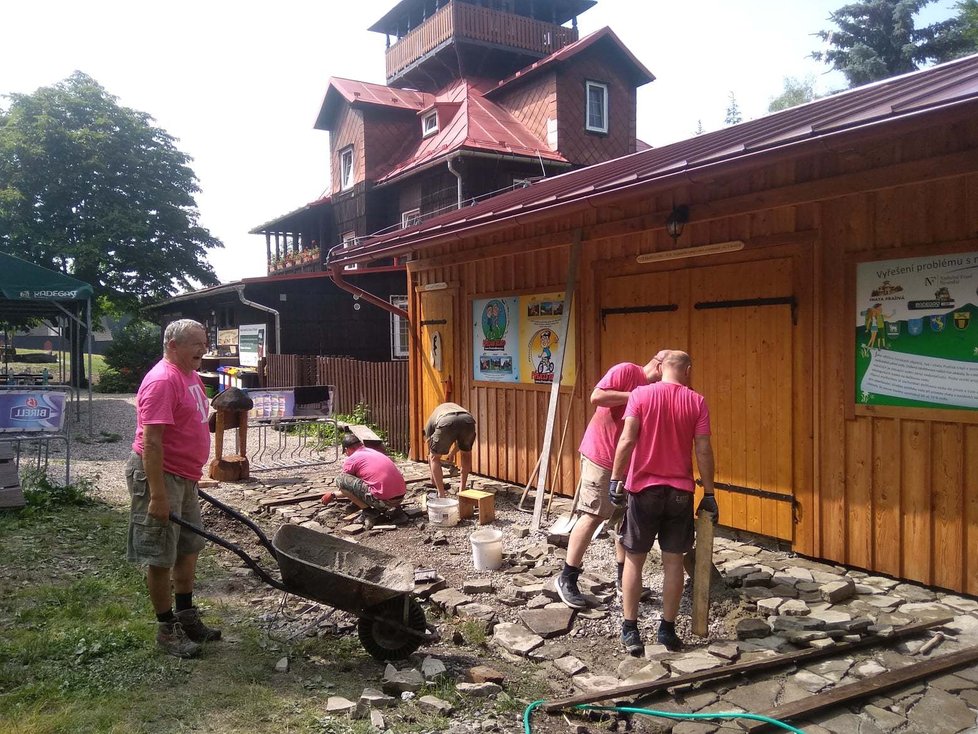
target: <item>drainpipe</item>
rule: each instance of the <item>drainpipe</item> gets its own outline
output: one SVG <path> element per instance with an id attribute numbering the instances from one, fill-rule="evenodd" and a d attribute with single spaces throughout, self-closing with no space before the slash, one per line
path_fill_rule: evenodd
<path id="1" fill-rule="evenodd" d="M 386 300 L 364 290 L 343 279 L 341 272 L 342 268 L 338 269 L 330 265 L 329 271 L 330 277 L 335 284 L 341 289 L 355 295 L 380 308 L 392 314 L 410 321 L 408 312 L 398 307 Z"/>
<path id="2" fill-rule="evenodd" d="M 463 191 L 462 176 L 453 166 L 453 161 L 451 157 L 447 161 L 448 170 L 457 178 L 457 208 L 461 210 L 463 198 Z"/>
<path id="3" fill-rule="evenodd" d="M 253 308 L 273 314 L 275 321 L 275 348 L 274 353 L 281 354 L 281 340 L 280 317 L 279 311 L 259 303 L 246 299 L 244 295 L 244 284 L 240 284 L 235 286 L 240 302 Z"/>

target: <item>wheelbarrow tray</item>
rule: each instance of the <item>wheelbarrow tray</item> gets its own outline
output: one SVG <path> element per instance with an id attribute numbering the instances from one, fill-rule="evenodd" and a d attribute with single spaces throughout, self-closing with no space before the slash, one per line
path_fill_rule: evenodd
<path id="1" fill-rule="evenodd" d="M 409 594 L 414 591 L 414 566 L 409 562 L 395 557 L 382 551 L 296 525 L 287 524 L 280 527 L 272 540 L 283 583 L 290 592 L 340 609 L 358 615 L 390 599 Z"/>

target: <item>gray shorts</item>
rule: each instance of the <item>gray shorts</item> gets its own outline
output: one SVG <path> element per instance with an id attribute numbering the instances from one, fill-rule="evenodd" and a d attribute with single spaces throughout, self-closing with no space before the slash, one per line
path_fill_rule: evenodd
<path id="1" fill-rule="evenodd" d="M 442 455 L 449 453 L 453 444 L 457 443 L 459 451 L 471 451 L 476 437 L 476 424 L 472 415 L 466 412 L 446 414 L 440 418 L 428 439 L 428 443 L 431 453 Z"/>
<path id="2" fill-rule="evenodd" d="M 611 476 L 611 470 L 604 468 L 582 455 L 581 460 L 581 483 L 578 499 L 578 510 L 583 513 L 594 515 L 604 520 L 610 520 L 609 525 L 617 532 L 623 520 L 625 512 L 625 507 L 616 507 L 609 501 L 608 492 Z"/>
<path id="3" fill-rule="evenodd" d="M 161 522 L 148 514 L 150 495 L 149 487 L 141 456 L 133 452 L 126 463 L 125 470 L 126 479 L 132 502 L 128 529 L 127 558 L 130 562 L 157 567 L 172 568 L 178 557 L 197 553 L 204 548 L 206 543 L 203 537 L 172 522 Z M 202 527 L 196 481 L 163 472 L 171 513 L 196 526 Z"/>
<path id="4" fill-rule="evenodd" d="M 681 490 L 667 485 L 652 485 L 636 493 L 628 493 L 626 518 L 622 528 L 622 545 L 628 551 L 635 553 L 647 553 L 658 536 L 660 549 L 665 553 L 683 554 L 692 549 L 695 535 L 693 513 L 693 492 Z"/>

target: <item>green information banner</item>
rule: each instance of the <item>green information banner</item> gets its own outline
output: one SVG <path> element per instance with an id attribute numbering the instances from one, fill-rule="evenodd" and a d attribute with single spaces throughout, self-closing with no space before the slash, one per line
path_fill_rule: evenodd
<path id="1" fill-rule="evenodd" d="M 855 331 L 855 403 L 866 405 L 978 410 L 978 292 L 978 251 L 938 256 L 868 262 L 857 265 Z"/>

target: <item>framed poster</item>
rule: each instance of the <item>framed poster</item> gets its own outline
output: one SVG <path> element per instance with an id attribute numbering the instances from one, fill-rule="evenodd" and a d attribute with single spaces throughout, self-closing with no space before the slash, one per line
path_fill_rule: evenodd
<path id="1" fill-rule="evenodd" d="M 952 410 L 978 411 L 978 259 L 978 251 L 951 254 L 856 263 L 855 340 L 855 401 L 857 406 L 892 406 Z"/>
<path id="2" fill-rule="evenodd" d="M 569 319 L 567 344 L 563 344 L 559 334 L 564 311 L 564 292 L 555 292 L 515 296 L 476 299 L 472 300 L 473 354 L 473 374 L 474 380 L 531 384 L 551 384 L 560 351 L 565 349 L 562 385 L 573 385 L 576 377 L 575 320 L 572 312 Z"/>
<path id="3" fill-rule="evenodd" d="M 217 330 L 217 356 L 228 357 L 238 356 L 238 329 Z"/>
<path id="4" fill-rule="evenodd" d="M 266 332 L 266 324 L 254 324 L 252 325 L 241 325 L 238 329 L 238 340 L 239 362 L 241 366 L 257 367 L 259 360 L 265 357 Z"/>

